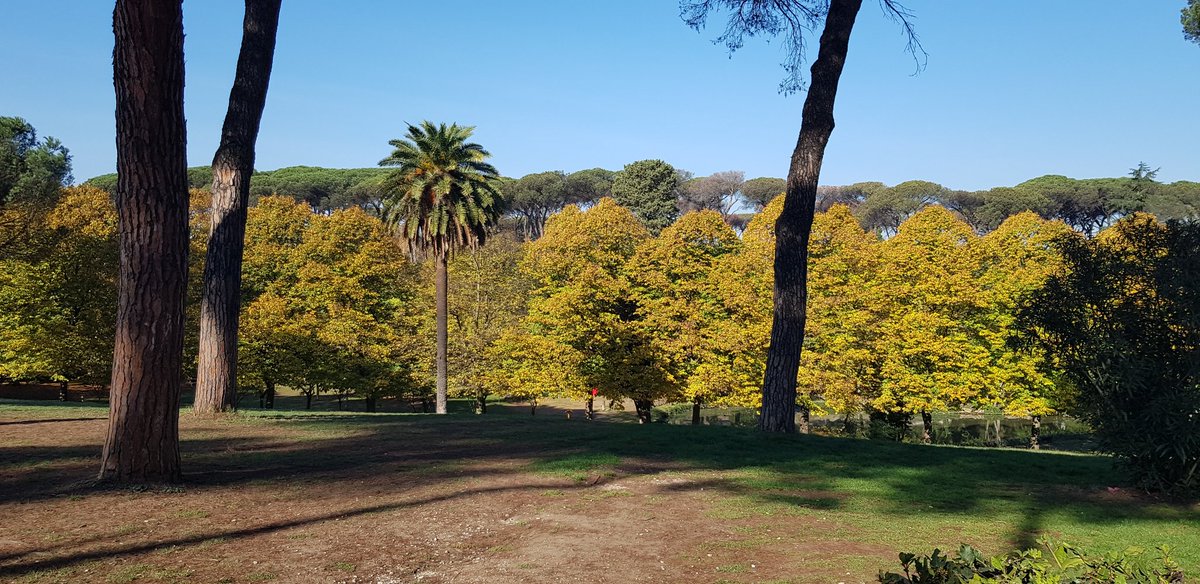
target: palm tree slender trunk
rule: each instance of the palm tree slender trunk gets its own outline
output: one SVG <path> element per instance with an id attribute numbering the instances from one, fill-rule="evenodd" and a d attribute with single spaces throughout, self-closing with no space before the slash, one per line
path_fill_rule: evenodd
<path id="1" fill-rule="evenodd" d="M 436 271 L 435 280 L 436 308 L 436 414 L 447 414 L 447 375 L 448 371 L 447 354 L 448 304 L 448 254 L 445 250 L 435 254 Z"/>
<path id="2" fill-rule="evenodd" d="M 762 392 L 762 407 L 758 428 L 763 431 L 792 433 L 796 431 L 795 416 L 797 379 L 806 322 L 807 282 L 807 250 L 815 208 L 817 189 L 825 149 L 834 127 L 834 104 L 840 76 L 845 63 L 850 35 L 862 0 L 831 0 L 827 14 L 817 57 L 811 68 L 811 82 L 802 113 L 802 126 L 789 168 L 784 206 L 776 225 L 776 243 L 773 323 Z"/>
<path id="3" fill-rule="evenodd" d="M 255 159 L 255 146 L 268 88 L 278 25 L 281 0 L 246 0 L 242 42 L 233 86 L 218 148 L 213 161 L 211 228 L 203 276 L 196 389 L 194 410 L 199 413 L 216 413 L 235 410 L 237 396 L 237 353 L 242 261 L 250 181 Z"/>

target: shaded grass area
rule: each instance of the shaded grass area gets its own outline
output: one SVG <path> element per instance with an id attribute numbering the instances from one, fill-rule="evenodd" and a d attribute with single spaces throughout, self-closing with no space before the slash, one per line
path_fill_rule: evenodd
<path id="1" fill-rule="evenodd" d="M 1200 508 L 1196 504 L 1160 501 L 1129 491 L 1106 457 L 1016 450 L 952 448 L 822 437 L 765 435 L 739 428 L 602 423 L 548 417 L 382 414 L 344 412 L 256 411 L 205 424 L 185 425 L 183 443 L 187 489 L 214 490 L 261 487 L 282 492 L 304 485 L 336 484 L 343 489 L 353 482 L 391 472 L 438 490 L 432 495 L 399 503 L 373 503 L 246 527 L 212 529 L 147 543 L 102 547 L 80 553 L 77 542 L 47 546 L 35 551 L 52 556 L 32 563 L 29 551 L 0 555 L 0 577 L 74 570 L 95 561 L 137 555 L 168 546 L 196 548 L 353 517 L 410 510 L 428 503 L 526 489 L 540 498 L 570 497 L 589 483 L 624 478 L 661 479 L 662 493 L 640 504 L 653 505 L 663 497 L 696 496 L 704 503 L 705 520 L 730 526 L 738 536 L 712 545 L 728 551 L 757 550 L 778 539 L 769 526 L 803 525 L 817 544 L 851 542 L 894 552 L 952 548 L 965 541 L 993 554 L 1024 545 L 1047 533 L 1099 552 L 1169 544 L 1189 575 L 1200 572 Z M 94 492 L 79 484 L 93 473 L 99 446 L 16 444 L 0 444 L 0 505 L 92 496 Z M 0 402 L 0 428 L 32 428 L 58 420 L 96 420 L 106 412 L 92 405 Z M 873 560 L 878 555 L 846 551 L 834 561 L 867 573 L 890 565 Z M 175 522 L 204 522 L 209 511 L 182 505 L 169 513 Z M 122 567 L 130 575 L 175 576 L 181 568 L 151 568 L 143 562 Z M 748 566 L 746 562 L 722 564 L 725 577 L 738 577 Z"/>

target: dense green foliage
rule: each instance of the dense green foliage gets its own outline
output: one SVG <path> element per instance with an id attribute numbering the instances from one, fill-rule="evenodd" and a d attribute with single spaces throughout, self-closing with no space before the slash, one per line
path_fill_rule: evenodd
<path id="1" fill-rule="evenodd" d="M 1147 489 L 1200 493 L 1200 251 L 1200 226 L 1192 223 L 1160 223 L 1145 214 L 1124 219 L 1092 241 L 1069 237 L 1058 240 L 1067 270 L 1051 277 L 1029 302 L 1020 316 L 1036 341 L 1051 352 L 1058 367 L 1075 388 L 1074 412 L 1093 426 L 1103 447 L 1119 456 Z"/>
<path id="2" fill-rule="evenodd" d="M 417 332 L 422 316 L 416 272 L 380 221 L 355 208 L 326 215 L 312 213 L 307 206 L 282 197 L 268 197 L 251 209 L 248 219 L 244 277 L 245 296 L 239 354 L 242 385 L 270 393 L 277 384 L 290 386 L 310 395 L 323 392 L 356 394 L 366 399 L 371 409 L 378 398 L 420 394 L 424 388 L 423 356 Z"/>
<path id="3" fill-rule="evenodd" d="M 680 175 L 674 167 L 661 160 L 641 160 L 627 165 L 616 176 L 612 185 L 612 197 L 617 203 L 633 212 L 649 230 L 656 233 L 672 223 L 678 215 L 677 203 L 679 196 Z"/>
<path id="4" fill-rule="evenodd" d="M 72 182 L 71 159 L 68 150 L 57 139 L 50 137 L 39 140 L 35 128 L 20 117 L 0 117 L 0 209 L 10 204 L 52 204 L 57 198 L 60 188 Z"/>
<path id="5" fill-rule="evenodd" d="M 504 200 L 496 188 L 497 170 L 485 160 L 491 155 L 479 145 L 468 141 L 474 130 L 470 127 L 436 125 L 426 121 L 420 127 L 409 125 L 406 138 L 389 141 L 395 149 L 380 165 L 397 167 L 382 182 L 383 204 L 382 214 L 384 221 L 403 235 L 414 248 L 440 255 L 448 255 L 461 248 L 472 247 L 484 241 L 490 228 L 497 222 L 505 209 Z"/>
<path id="6" fill-rule="evenodd" d="M 1196 0 L 1188 0 L 1187 4 L 1181 11 L 1181 22 L 1185 39 L 1200 44 L 1200 1 Z"/>
<path id="7" fill-rule="evenodd" d="M 1171 584 L 1184 582 L 1184 574 L 1166 547 L 1159 548 L 1157 555 L 1148 554 L 1141 548 L 1131 547 L 1123 551 L 1104 554 L 1091 554 L 1073 545 L 1043 539 L 1038 542 L 1040 547 L 1012 552 L 1006 556 L 986 557 L 969 545 L 962 544 L 955 557 L 946 556 L 937 548 L 929 555 L 899 554 L 904 573 L 881 572 L 878 579 L 881 584 L 1066 584 L 1072 583 L 1105 584 Z"/>
<path id="8" fill-rule="evenodd" d="M 21 380 L 46 380 L 94 383 L 108 382 L 115 329 L 116 281 L 118 253 L 116 212 L 106 192 L 91 187 L 70 187 L 56 197 L 59 203 L 35 224 L 23 231 L 25 236 L 0 259 L 0 379 Z M 36 212 L 28 209 L 26 217 Z"/>
<path id="9" fill-rule="evenodd" d="M 761 177 L 748 180 L 741 186 L 741 193 L 744 200 L 754 206 L 756 210 L 760 210 L 776 197 L 784 193 L 786 186 L 786 181 L 780 178 Z"/>
<path id="10" fill-rule="evenodd" d="M 271 195 L 283 195 L 305 202 L 316 210 L 325 212 L 359 206 L 378 213 L 380 207 L 378 190 L 381 179 L 389 173 L 386 169 L 372 168 L 339 169 L 304 166 L 296 166 L 257 172 L 252 175 L 250 189 L 252 200 Z M 211 166 L 188 168 L 189 187 L 193 189 L 209 189 L 212 181 Z M 88 179 L 87 184 L 112 192 L 116 186 L 116 174 L 107 174 Z"/>

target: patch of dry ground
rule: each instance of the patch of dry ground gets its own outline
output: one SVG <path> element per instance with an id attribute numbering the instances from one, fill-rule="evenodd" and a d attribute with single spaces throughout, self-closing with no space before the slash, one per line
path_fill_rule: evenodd
<path id="1" fill-rule="evenodd" d="M 624 459 L 614 467 L 585 471 L 585 476 L 537 470 L 538 447 L 524 442 L 483 439 L 473 435 L 478 423 L 469 418 L 429 424 L 423 416 L 368 417 L 359 427 L 339 419 L 327 423 L 181 417 L 186 485 L 145 491 L 97 490 L 86 484 L 96 469 L 105 425 L 104 419 L 32 419 L 8 417 L 0 412 L 0 580 L 38 582 L 417 582 L 431 583 L 634 582 L 866 582 L 895 556 L 892 548 L 836 538 L 839 528 L 807 514 L 728 513 L 729 496 L 720 469 L 686 469 L 663 461 Z M 805 493 L 801 486 L 790 494 L 821 500 L 821 492 Z"/>

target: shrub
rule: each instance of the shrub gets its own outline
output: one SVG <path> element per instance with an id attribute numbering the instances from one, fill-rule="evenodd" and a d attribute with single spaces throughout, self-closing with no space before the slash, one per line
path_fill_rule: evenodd
<path id="1" fill-rule="evenodd" d="M 1053 357 L 1074 390 L 1073 414 L 1093 427 L 1101 448 L 1118 456 L 1142 487 L 1185 495 L 1200 493 L 1200 224 L 1159 223 L 1151 217 L 1136 215 L 1123 220 L 1091 241 L 1076 236 L 1059 240 L 1066 268 L 1029 299 L 1019 315 L 1029 341 L 1040 345 Z"/>
<path id="2" fill-rule="evenodd" d="M 969 545 L 962 545 L 955 557 L 945 555 L 938 549 L 927 555 L 901 553 L 899 557 L 904 573 L 880 573 L 878 579 L 883 584 L 1066 584 L 1071 583 L 1110 584 L 1171 584 L 1184 582 L 1184 576 L 1178 565 L 1170 557 L 1168 547 L 1160 547 L 1156 555 L 1147 554 L 1140 548 L 1130 548 L 1122 552 L 1101 555 L 1089 554 L 1073 546 L 1044 539 L 1038 542 L 1040 547 L 990 558 L 986 558 Z"/>

